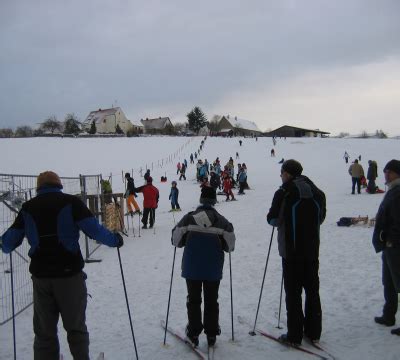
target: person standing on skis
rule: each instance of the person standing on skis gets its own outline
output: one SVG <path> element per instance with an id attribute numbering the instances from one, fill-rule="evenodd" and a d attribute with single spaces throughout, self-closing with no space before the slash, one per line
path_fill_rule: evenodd
<path id="1" fill-rule="evenodd" d="M 179 193 L 179 189 L 177 187 L 177 183 L 176 181 L 172 181 L 171 185 L 171 189 L 169 197 L 169 199 L 171 202 L 171 211 L 181 211 L 180 206 L 178 202 Z"/>
<path id="2" fill-rule="evenodd" d="M 159 192 L 156 187 L 152 185 L 153 180 L 151 176 L 148 176 L 146 184 L 136 189 L 137 192 L 143 193 L 143 214 L 142 221 L 143 225 L 142 228 L 147 230 L 147 223 L 149 219 L 149 228 L 153 228 L 155 221 L 155 211 L 158 206 L 159 196 Z"/>
<path id="3" fill-rule="evenodd" d="M 318 342 L 320 338 L 322 329 L 322 313 L 319 292 L 319 260 L 320 226 L 324 221 L 326 213 L 326 203 L 325 194 L 319 189 L 314 184 L 309 178 L 301 175 L 303 170 L 301 164 L 295 160 L 287 160 L 282 164 L 281 171 L 282 186 L 275 192 L 270 210 L 267 216 L 267 220 L 269 224 L 278 228 L 278 243 L 279 253 L 282 258 L 283 277 L 286 296 L 287 322 L 287 333 L 280 336 L 281 341 L 299 345 L 302 341 L 304 335 L 314 342 Z M 303 314 L 302 303 L 302 291 L 304 287 L 305 293 L 305 314 Z"/>
<path id="4" fill-rule="evenodd" d="M 202 187 L 199 208 L 185 215 L 172 230 L 172 244 L 176 247 L 185 247 L 182 262 L 182 277 L 186 279 L 187 291 L 188 291 L 187 304 L 188 323 L 186 329 L 186 334 L 195 347 L 199 345 L 199 336 L 204 329 L 209 346 L 215 346 L 216 336 L 220 335 L 218 295 L 224 261 L 224 252 L 233 252 L 235 245 L 235 236 L 232 224 L 214 209 L 216 201 L 216 191 L 210 187 Z M 204 296 L 204 315 L 202 320 L 201 304 L 202 300 L 202 289 Z"/>
<path id="5" fill-rule="evenodd" d="M 134 180 L 131 176 L 130 173 L 126 173 L 125 176 L 126 182 L 127 180 L 126 191 L 124 197 L 126 198 L 127 210 L 129 211 L 126 213 L 132 216 L 135 214 L 140 214 L 140 208 L 135 199 L 137 196 L 135 188 Z M 134 207 L 135 211 L 132 211 Z"/>

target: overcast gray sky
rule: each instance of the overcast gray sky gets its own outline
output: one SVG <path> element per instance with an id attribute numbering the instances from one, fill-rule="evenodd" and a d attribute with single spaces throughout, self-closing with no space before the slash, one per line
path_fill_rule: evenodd
<path id="1" fill-rule="evenodd" d="M 136 0 L 0 0 L 0 126 L 34 125 L 53 114 L 62 120 L 66 113 L 73 112 L 83 120 L 91 110 L 109 107 L 117 102 L 132 121 L 147 117 L 170 116 L 173 121 L 183 121 L 187 112 L 195 105 L 200 106 L 210 119 L 215 114 L 228 114 L 255 121 L 262 130 L 286 124 L 322 129 L 333 132 L 348 131 L 353 133 L 382 129 L 393 135 L 400 135 L 400 1 L 396 0 L 309 0 L 244 1 Z"/>

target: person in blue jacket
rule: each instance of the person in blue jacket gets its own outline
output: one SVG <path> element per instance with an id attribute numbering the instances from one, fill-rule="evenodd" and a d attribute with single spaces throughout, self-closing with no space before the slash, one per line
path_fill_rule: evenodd
<path id="1" fill-rule="evenodd" d="M 177 187 L 177 183 L 176 181 L 172 181 L 171 184 L 171 189 L 169 197 L 169 199 L 171 202 L 171 211 L 181 211 L 180 206 L 178 202 L 179 193 L 179 189 Z"/>
<path id="2" fill-rule="evenodd" d="M 212 187 L 204 186 L 201 191 L 200 205 L 196 210 L 186 214 L 172 230 L 172 244 L 177 247 L 185 247 L 182 262 L 182 277 L 186 279 L 188 295 L 187 304 L 188 324 L 186 328 L 186 334 L 195 347 L 199 342 L 199 336 L 204 329 L 209 346 L 213 346 L 216 341 L 216 336 L 220 335 L 218 293 L 224 262 L 224 252 L 233 252 L 235 245 L 235 236 L 232 224 L 214 209 L 216 201 L 216 192 Z M 201 306 L 202 300 L 202 288 L 204 293 L 204 318 L 202 322 Z"/>
<path id="3" fill-rule="evenodd" d="M 10 253 L 21 245 L 25 236 L 30 246 L 29 255 L 31 260 L 29 269 L 32 275 L 33 289 L 33 324 L 35 336 L 34 341 L 34 359 L 60 359 L 60 350 L 57 332 L 57 325 L 60 314 L 63 321 L 63 325 L 66 331 L 70 350 L 74 360 L 89 360 L 89 335 L 85 321 L 85 316 L 87 300 L 86 275 L 83 271 L 84 263 L 79 244 L 79 234 L 81 230 L 90 237 L 110 247 L 120 247 L 124 244 L 120 234 L 111 232 L 99 224 L 97 220 L 86 206 L 78 197 L 63 193 L 61 181 L 57 174 L 49 170 L 40 174 L 37 179 L 37 196 L 24 203 L 13 224 L 2 236 L 0 240 L 0 245 L 4 253 Z"/>

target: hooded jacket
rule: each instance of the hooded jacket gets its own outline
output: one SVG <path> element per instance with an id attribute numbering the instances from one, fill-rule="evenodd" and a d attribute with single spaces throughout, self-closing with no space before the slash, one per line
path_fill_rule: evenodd
<path id="1" fill-rule="evenodd" d="M 192 280 L 200 280 L 217 281 L 222 279 L 222 273 L 224 261 L 224 252 L 230 252 L 234 251 L 235 243 L 235 236 L 232 224 L 215 210 L 211 205 L 201 205 L 196 210 L 185 215 L 174 228 L 172 231 L 172 244 L 177 247 L 185 247 L 182 260 L 182 277 Z"/>

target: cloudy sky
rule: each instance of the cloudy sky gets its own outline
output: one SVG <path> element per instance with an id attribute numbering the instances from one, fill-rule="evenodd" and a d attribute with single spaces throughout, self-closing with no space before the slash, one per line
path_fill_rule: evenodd
<path id="1" fill-rule="evenodd" d="M 336 132 L 347 131 L 353 133 L 383 129 L 391 135 L 400 135 L 400 0 L 274 0 L 210 0 L 145 0 L 0 0 L 0 127 L 15 127 L 24 124 L 34 125 L 53 114 L 60 120 L 71 111 L 83 120 L 91 110 L 118 104 L 132 121 L 147 117 L 169 116 L 175 122 L 184 120 L 187 112 L 195 105 L 200 106 L 210 119 L 215 114 L 228 114 L 255 121 L 262 130 L 288 124 Z"/>

